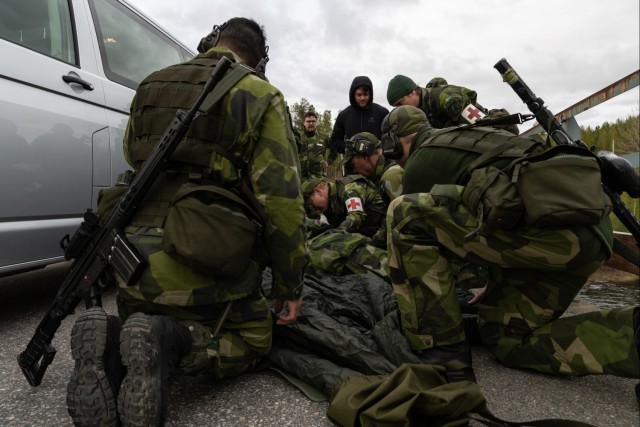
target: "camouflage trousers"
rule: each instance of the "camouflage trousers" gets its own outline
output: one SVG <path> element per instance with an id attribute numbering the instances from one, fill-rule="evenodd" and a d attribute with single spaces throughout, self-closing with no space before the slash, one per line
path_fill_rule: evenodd
<path id="1" fill-rule="evenodd" d="M 126 231 L 129 239 L 146 258 L 148 265 L 138 282 L 132 286 L 128 286 L 115 274 L 118 285 L 117 304 L 119 314 L 123 321 L 135 312 L 172 316 L 190 330 L 193 340 L 191 351 L 180 360 L 179 372 L 190 375 L 210 373 L 219 378 L 234 376 L 253 369 L 271 349 L 273 320 L 267 301 L 260 293 L 259 288 L 262 278 L 257 266 L 252 263 L 240 277 L 232 280 L 235 288 L 225 279 L 199 274 L 165 254 L 161 248 L 161 238 L 156 231 L 133 227 L 128 227 Z M 214 332 L 230 300 L 232 305 L 223 319 L 219 333 L 214 336 Z"/>
<path id="2" fill-rule="evenodd" d="M 462 187 L 450 185 L 435 186 L 430 193 L 409 194 L 396 199 L 390 204 L 387 217 L 387 235 L 390 278 L 398 300 L 403 331 L 413 349 L 418 350 L 461 342 L 465 337 L 458 301 L 454 290 L 450 255 L 486 266 L 489 274 L 489 286 L 480 304 L 479 327 L 483 343 L 502 363 L 510 367 L 531 369 L 547 373 L 578 375 L 607 374 L 636 378 L 640 377 L 640 361 L 634 340 L 633 321 L 633 307 L 591 312 L 569 317 L 561 317 L 588 278 L 610 255 L 611 240 L 598 232 L 594 227 L 578 226 L 568 229 L 536 229 L 532 228 L 473 233 L 478 227 L 478 220 L 461 204 Z"/>

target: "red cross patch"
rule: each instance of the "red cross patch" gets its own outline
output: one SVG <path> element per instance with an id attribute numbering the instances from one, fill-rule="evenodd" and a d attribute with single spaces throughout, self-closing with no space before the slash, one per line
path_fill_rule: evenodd
<path id="1" fill-rule="evenodd" d="M 481 110 L 472 104 L 468 104 L 461 112 L 461 117 L 469 123 L 474 123 L 478 120 L 486 116 Z"/>
<path id="2" fill-rule="evenodd" d="M 346 205 L 347 211 L 350 212 L 363 211 L 363 208 L 362 203 L 360 198 L 356 197 L 352 197 L 352 198 L 347 199 L 345 203 Z"/>

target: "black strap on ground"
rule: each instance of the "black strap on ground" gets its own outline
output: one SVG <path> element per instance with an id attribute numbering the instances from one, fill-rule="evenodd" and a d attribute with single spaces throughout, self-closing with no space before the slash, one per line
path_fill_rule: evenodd
<path id="1" fill-rule="evenodd" d="M 545 427 L 596 427 L 590 424 L 578 421 L 563 419 L 543 419 L 518 422 L 506 421 L 493 415 L 488 409 L 484 408 L 484 410 L 473 414 L 471 418 L 476 421 L 490 427 L 532 427 L 536 426 Z M 478 415 L 483 418 L 475 416 Z"/>

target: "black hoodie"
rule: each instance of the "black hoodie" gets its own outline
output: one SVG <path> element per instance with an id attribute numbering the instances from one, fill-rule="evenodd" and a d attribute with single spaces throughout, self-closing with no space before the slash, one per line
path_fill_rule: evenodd
<path id="1" fill-rule="evenodd" d="M 365 76 L 359 76 L 354 78 L 349 91 L 349 95 L 350 105 L 339 113 L 336 119 L 331 136 L 331 142 L 332 154 L 336 152 L 344 153 L 345 147 L 345 140 L 360 132 L 369 132 L 375 135 L 379 140 L 381 137 L 381 127 L 383 119 L 390 112 L 386 108 L 373 102 L 373 90 L 372 83 L 369 77 Z M 365 108 L 361 108 L 355 101 L 355 92 L 357 88 L 363 86 L 368 86 L 370 93 L 369 101 Z"/>

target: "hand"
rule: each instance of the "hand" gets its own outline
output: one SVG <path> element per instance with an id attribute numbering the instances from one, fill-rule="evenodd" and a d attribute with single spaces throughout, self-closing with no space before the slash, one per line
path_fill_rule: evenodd
<path id="1" fill-rule="evenodd" d="M 483 288 L 479 288 L 475 293 L 475 294 L 468 302 L 469 305 L 472 305 L 480 301 L 485 293 L 487 288 L 486 284 Z"/>
<path id="2" fill-rule="evenodd" d="M 295 300 L 285 300 L 282 298 L 277 298 L 275 304 L 275 311 L 278 318 L 275 324 L 282 325 L 286 325 L 291 324 L 295 322 L 300 310 L 303 303 L 302 297 Z M 283 308 L 287 308 L 283 311 Z"/>

